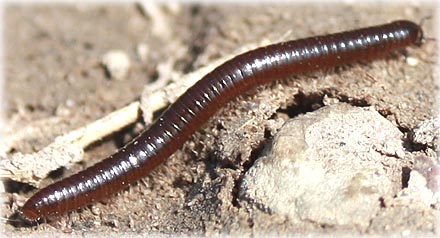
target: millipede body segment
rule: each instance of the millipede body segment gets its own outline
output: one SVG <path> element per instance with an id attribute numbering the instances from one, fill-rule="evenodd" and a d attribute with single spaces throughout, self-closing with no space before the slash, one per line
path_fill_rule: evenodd
<path id="1" fill-rule="evenodd" d="M 246 52 L 231 59 L 215 69 L 190 88 L 173 104 L 147 129 L 117 152 L 106 159 L 76 174 L 55 183 L 38 191 L 25 203 L 21 210 L 22 214 L 28 219 L 33 220 L 47 216 L 65 213 L 106 198 L 144 177 L 183 145 L 188 138 L 212 116 L 219 108 L 239 95 L 257 86 L 290 76 L 358 61 L 371 60 L 385 55 L 392 51 L 398 50 L 410 45 L 421 45 L 423 38 L 423 33 L 421 27 L 411 21 L 401 20 L 387 24 L 345 32 L 290 41 L 271 45 Z"/>

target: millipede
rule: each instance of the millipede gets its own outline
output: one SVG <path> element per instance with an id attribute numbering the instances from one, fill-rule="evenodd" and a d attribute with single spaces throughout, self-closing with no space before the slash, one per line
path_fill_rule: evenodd
<path id="1" fill-rule="evenodd" d="M 177 150 L 181 148 L 188 138 L 225 104 L 245 92 L 257 86 L 294 75 L 360 61 L 369 61 L 380 58 L 392 52 L 413 45 L 420 46 L 424 40 L 422 28 L 418 24 L 405 20 L 399 20 L 390 23 L 338 33 L 312 37 L 279 43 L 255 49 L 234 57 L 216 68 L 205 76 L 182 95 L 159 116 L 155 122 L 114 154 L 100 162 L 78 173 L 54 183 L 36 192 L 23 206 L 20 211 L 29 221 L 50 216 L 59 215 L 78 209 L 95 202 L 103 200 L 141 179 L 163 162 Z"/>

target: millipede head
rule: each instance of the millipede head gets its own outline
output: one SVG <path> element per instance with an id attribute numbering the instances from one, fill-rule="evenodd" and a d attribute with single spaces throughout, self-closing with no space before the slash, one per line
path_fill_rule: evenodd
<path id="1" fill-rule="evenodd" d="M 40 215 L 37 208 L 33 203 L 29 202 L 28 202 L 24 204 L 24 206 L 20 209 L 19 214 L 24 217 L 28 220 L 31 221 L 35 221 L 39 219 L 40 217 Z"/>
<path id="2" fill-rule="evenodd" d="M 11 215 L 7 220 L 7 223 L 15 227 L 31 227 L 37 225 L 42 222 L 42 219 L 31 220 L 26 217 L 21 211 L 17 211 Z"/>
<path id="3" fill-rule="evenodd" d="M 423 30 L 421 26 L 411 21 L 405 20 L 401 20 L 396 22 L 400 25 L 400 27 L 404 28 L 404 29 L 409 31 L 409 33 L 411 40 L 412 43 L 417 46 L 421 46 L 424 42 L 425 40 Z"/>

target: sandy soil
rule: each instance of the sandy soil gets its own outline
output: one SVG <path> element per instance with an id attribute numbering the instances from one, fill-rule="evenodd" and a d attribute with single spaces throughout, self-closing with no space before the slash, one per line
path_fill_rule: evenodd
<path id="1" fill-rule="evenodd" d="M 181 5 L 164 9 L 168 25 L 164 25 L 166 37 L 154 32 L 155 19 L 144 15 L 136 4 L 104 5 L 95 4 L 65 5 L 8 5 L 5 10 L 6 110 L 11 130 L 17 130 L 27 125 L 38 122 L 45 124 L 40 133 L 14 146 L 13 151 L 28 153 L 39 150 L 52 141 L 54 137 L 88 123 L 139 98 L 144 85 L 158 79 L 158 65 L 171 60 L 173 70 L 186 73 L 198 68 L 219 57 L 233 53 L 243 45 L 292 39 L 350 29 L 382 23 L 397 19 L 408 19 L 417 22 L 425 16 L 434 15 L 434 4 L 416 3 L 361 5 L 350 3 L 343 4 L 217 5 Z M 405 209 L 388 211 L 399 220 L 383 219 L 389 224 L 372 225 L 367 231 L 360 231 L 355 227 L 328 227 L 318 224 L 292 224 L 284 217 L 247 206 L 236 194 L 240 176 L 244 173 L 273 133 L 263 126 L 274 113 L 270 110 L 248 113 L 252 107 L 260 102 L 268 102 L 278 116 L 288 118 L 320 107 L 324 98 L 329 97 L 358 106 L 372 105 L 403 132 L 407 132 L 421 121 L 432 118 L 435 114 L 434 60 L 437 54 L 434 42 L 428 42 L 420 48 L 410 48 L 379 61 L 352 65 L 279 82 L 259 88 L 227 105 L 164 164 L 140 182 L 108 200 L 31 227 L 18 225 L 14 222 L 7 222 L 3 230 L 11 235 L 52 233 L 89 234 L 158 234 L 238 234 L 255 235 L 269 233 L 286 234 L 307 233 L 338 234 L 342 233 L 371 234 L 389 233 L 398 234 L 409 229 L 415 234 L 433 236 L 435 229 L 433 214 L 438 210 L 434 208 L 426 214 L 411 214 Z M 77 172 L 109 155 L 135 135 L 143 126 L 140 119 L 138 124 L 110 136 L 88 148 L 84 161 L 67 170 L 60 170 L 42 183 L 45 184 Z M 99 62 L 102 55 L 114 48 L 127 52 L 132 61 L 129 80 L 111 80 Z M 11 217 L 15 211 L 35 190 L 26 185 L 8 181 L 6 185 L 6 202 L 2 205 L 4 217 Z M 150 48 L 147 61 L 140 60 L 135 49 L 141 42 Z M 434 19 L 423 25 L 427 36 L 434 36 Z M 163 46 L 177 41 L 185 54 L 176 54 L 173 48 Z M 408 66 L 405 55 L 418 59 L 417 66 Z M 255 117 L 254 127 L 246 127 L 250 117 Z M 43 123 L 56 118 L 56 123 Z M 425 152 L 413 150 L 413 154 Z"/>

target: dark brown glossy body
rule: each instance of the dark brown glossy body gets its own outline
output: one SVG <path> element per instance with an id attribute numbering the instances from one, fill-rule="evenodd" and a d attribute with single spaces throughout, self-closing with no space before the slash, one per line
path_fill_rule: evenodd
<path id="1" fill-rule="evenodd" d="M 262 84 L 293 75 L 336 66 L 357 61 L 374 59 L 412 44 L 420 45 L 423 39 L 422 29 L 417 25 L 408 21 L 397 21 L 388 24 L 346 32 L 291 41 L 260 48 L 242 54 L 226 62 L 205 76 L 185 93 L 160 116 L 155 123 L 136 138 L 113 155 L 99 163 L 85 170 L 42 189 L 30 198 L 22 208 L 22 213 L 31 220 L 50 215 L 63 213 L 80 208 L 86 205 L 106 198 L 144 177 L 183 145 L 186 140 L 222 106 L 244 92 Z"/>

